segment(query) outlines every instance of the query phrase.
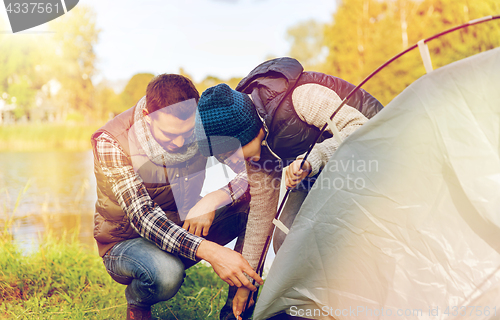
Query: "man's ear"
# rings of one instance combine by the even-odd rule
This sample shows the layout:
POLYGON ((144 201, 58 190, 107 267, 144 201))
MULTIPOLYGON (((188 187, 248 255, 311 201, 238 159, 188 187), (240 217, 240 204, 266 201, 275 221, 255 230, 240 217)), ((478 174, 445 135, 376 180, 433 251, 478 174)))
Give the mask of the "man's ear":
POLYGON ((151 118, 150 118, 148 110, 145 108, 143 108, 142 111, 143 115, 145 119, 148 124, 151 124, 151 118))

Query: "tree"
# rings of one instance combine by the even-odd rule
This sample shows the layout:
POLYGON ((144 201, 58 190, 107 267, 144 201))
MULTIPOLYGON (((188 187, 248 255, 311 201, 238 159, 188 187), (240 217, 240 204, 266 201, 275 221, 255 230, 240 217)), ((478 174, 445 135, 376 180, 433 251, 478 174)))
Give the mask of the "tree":
POLYGON ((155 76, 150 73, 140 73, 134 75, 129 81, 120 95, 121 102, 122 106, 122 110, 120 112, 125 110, 135 105, 146 93, 147 86, 151 80, 155 76))
MULTIPOLYGON (((500 13, 500 3, 495 0, 351 0, 340 2, 332 21, 325 29, 325 44, 329 50, 327 59, 321 71, 340 77, 356 85, 387 60, 418 41, 450 28, 478 18, 500 13)), ((428 43, 434 67, 436 68, 471 55, 500 45, 500 25, 497 20, 459 31, 428 43)), ((398 94, 425 72, 418 50, 414 50, 391 64, 366 84, 364 88, 371 93, 385 105, 398 94)))
POLYGON ((200 95, 207 89, 211 87, 221 83, 225 83, 225 81, 215 76, 208 75, 208 76, 199 83, 195 83, 195 86, 200 94, 200 95))
MULTIPOLYGON (((14 114, 16 118, 20 118, 24 116, 30 117, 30 113, 35 105, 35 98, 38 90, 40 90, 43 84, 50 79, 44 68, 45 61, 50 58, 50 53, 46 50, 46 43, 51 41, 50 37, 38 34, 19 34, 1 33, 0 38, 0 64, 2 67, 2 72, 0 72, 0 95, 6 104, 15 105, 14 114)), ((5 29, 9 28, 5 21, 0 21, 0 28, 5 29)))
POLYGON ((398 52, 400 48, 397 44, 398 36, 394 31, 394 26, 397 22, 392 19, 387 19, 388 15, 392 14, 389 10, 387 1, 365 0, 341 1, 338 7, 332 22, 325 27, 325 43, 329 51, 323 71, 346 80, 356 85, 374 69, 392 55, 398 52))
POLYGON ((119 95, 115 93, 113 89, 105 84, 101 83, 95 86, 94 101, 94 110, 96 118, 102 120, 108 120, 114 116, 122 112, 128 108, 124 108, 124 107, 119 95))
POLYGON ((290 56, 300 61, 306 70, 312 69, 321 64, 325 58, 325 55, 327 51, 323 43, 323 33, 324 25, 313 20, 307 20, 309 21, 302 22, 292 27, 287 30, 287 38, 291 43, 290 56))
MULTIPOLYGON (((99 31, 95 26, 95 14, 93 10, 83 5, 79 5, 68 13, 48 23, 48 28, 55 33, 41 34, 0 34, 0 63, 2 67, 0 74, 0 95, 7 98, 7 103, 16 105, 14 112, 17 118, 24 116, 29 117, 37 106, 47 104, 57 108, 60 118, 70 110, 76 110, 87 115, 91 115, 93 108, 93 87, 91 79, 96 72, 94 46, 97 42, 99 31)), ((1 25, 6 28, 5 20, 1 25)))
POLYGON ((89 7, 83 5, 79 5, 65 15, 54 20, 49 23, 49 28, 55 32, 53 48, 54 58, 51 62, 52 66, 53 76, 63 85, 58 95, 57 103, 60 111, 64 113, 68 110, 76 110, 88 116, 91 115, 93 108, 93 95, 94 89, 91 78, 95 75, 96 71, 95 63, 96 59, 94 47, 98 40, 98 36, 100 32, 95 23, 96 17, 95 12, 89 7))
POLYGON ((232 88, 235 89, 238 84, 243 78, 241 77, 234 77, 224 82, 232 88))
POLYGON ((198 83, 195 82, 190 74, 186 72, 184 68, 181 67, 179 70, 179 74, 184 76, 190 79, 193 83, 198 91, 200 95, 207 89, 210 87, 214 86, 221 83, 225 83, 234 89, 237 85, 242 79, 241 77, 233 77, 226 81, 219 78, 215 76, 208 76, 200 82, 198 83))

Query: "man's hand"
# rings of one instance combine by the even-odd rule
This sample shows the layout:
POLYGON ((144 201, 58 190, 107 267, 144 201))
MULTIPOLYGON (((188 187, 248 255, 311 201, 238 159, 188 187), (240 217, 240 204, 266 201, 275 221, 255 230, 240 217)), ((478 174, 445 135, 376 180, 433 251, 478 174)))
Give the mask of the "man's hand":
POLYGON ((210 228, 215 216, 215 210, 220 207, 231 202, 229 195, 225 192, 221 190, 217 190, 205 196, 190 210, 182 227, 189 232, 198 236, 207 236, 210 228))
POLYGON ((308 176, 312 169, 311 166, 307 160, 304 163, 303 168, 299 168, 303 160, 299 159, 291 163, 286 171, 285 178, 285 182, 287 189, 293 189, 298 183, 308 176))
MULTIPOLYGON (((238 320, 243 319, 239 316, 246 310, 244 310, 246 303, 246 302, 251 291, 244 287, 239 287, 233 299, 233 313, 235 317, 238 320)), ((249 307, 253 305, 254 303, 253 298, 252 296, 249 305, 249 307)))
POLYGON ((256 291, 257 289, 247 278, 244 274, 245 273, 262 285, 263 281, 259 275, 255 272, 241 254, 235 251, 204 239, 199 246, 197 251, 196 256, 209 262, 218 276, 231 286, 245 287, 252 291, 256 291))

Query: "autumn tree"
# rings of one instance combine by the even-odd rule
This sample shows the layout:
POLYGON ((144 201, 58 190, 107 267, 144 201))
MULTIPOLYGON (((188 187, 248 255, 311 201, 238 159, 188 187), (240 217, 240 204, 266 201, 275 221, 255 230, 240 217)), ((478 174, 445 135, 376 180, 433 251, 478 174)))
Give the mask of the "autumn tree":
MULTIPOLYGON (((51 39, 50 35, 42 34, 22 34, 0 33, 0 64, 2 67, 0 74, 0 98, 6 104, 15 106, 14 113, 15 117, 19 118, 23 116, 30 118, 31 112, 35 106, 37 93, 46 82, 51 79, 45 66, 47 59, 50 59, 50 53, 47 49, 47 43, 51 43, 51 39)), ((0 19, 0 29, 5 30, 10 28, 6 22, 0 19)))
POLYGON ((198 83, 194 83, 196 87, 200 94, 200 95, 207 89, 211 87, 221 83, 225 83, 225 81, 215 76, 207 75, 202 81, 198 83))
MULTIPOLYGON (((49 33, 20 33, 16 34, 0 33, 0 63, 2 67, 0 74, 0 97, 7 103, 15 106, 14 113, 17 119, 23 116, 28 117, 42 105, 49 105, 57 111, 60 119, 64 121, 64 114, 74 110, 87 115, 91 115, 93 111, 93 91, 92 77, 96 72, 94 46, 97 42, 99 31, 95 26, 95 14, 93 10, 83 5, 79 5, 66 14, 50 22, 42 27, 48 27, 49 33)), ((9 29, 4 20, 1 29, 9 29)))
MULTIPOLYGON (((387 60, 420 40, 473 19, 500 13, 500 3, 494 0, 350 0, 340 2, 331 22, 325 26, 324 40, 328 50, 328 56, 321 71, 340 77, 356 85, 387 60)), ((434 67, 436 68, 474 54, 500 45, 500 23, 496 20, 467 28, 428 43, 434 67)), ((363 87, 378 98, 383 104, 387 103, 425 72, 418 50, 414 50, 391 64, 363 87)))
POLYGON ((107 120, 127 109, 123 104, 122 100, 118 94, 109 86, 104 83, 100 83, 95 86, 94 99, 94 114, 96 119, 103 120, 107 120))
POLYGON ((287 30, 287 40, 291 42, 290 56, 301 62, 305 69, 310 70, 318 68, 324 59, 327 51, 323 40, 324 36, 323 31, 325 25, 314 20, 307 20, 309 21, 302 22, 292 27, 287 30))
POLYGON ((96 56, 94 51, 94 47, 97 43, 100 30, 96 26, 96 15, 93 9, 83 5, 79 5, 65 15, 50 22, 49 25, 50 30, 54 31, 53 42, 53 50, 54 54, 51 63, 54 78, 61 84, 61 89, 58 95, 57 104, 61 112, 65 113, 68 110, 75 110, 88 116, 92 115, 93 107, 93 97, 94 87, 92 82, 92 78, 96 73, 96 56))
POLYGON ((242 79, 242 77, 235 77, 225 80, 219 78, 215 76, 208 76, 204 78, 201 82, 194 81, 193 77, 181 67, 179 70, 179 74, 186 77, 192 81, 198 91, 200 95, 208 88, 216 85, 221 83, 225 83, 234 89, 237 85, 242 79))
POLYGON ((147 86, 151 80, 155 76, 150 73, 138 73, 133 76, 128 82, 123 91, 120 95, 121 102, 123 111, 135 105, 146 93, 147 86))

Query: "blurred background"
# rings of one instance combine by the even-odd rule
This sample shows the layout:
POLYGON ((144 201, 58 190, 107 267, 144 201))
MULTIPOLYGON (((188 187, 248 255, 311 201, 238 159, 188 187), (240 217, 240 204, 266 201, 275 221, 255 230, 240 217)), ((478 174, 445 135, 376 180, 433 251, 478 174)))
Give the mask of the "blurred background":
MULTIPOLYGON (((201 94, 208 87, 224 82, 234 88, 241 78, 264 60, 281 56, 290 56, 299 60, 307 70, 324 72, 357 84, 388 59, 422 39, 473 19, 500 14, 500 2, 496 0, 266 0, 231 0, 139 1, 81 0, 75 8, 63 16, 46 24, 20 33, 12 34, 5 10, 0 9, 0 230, 8 233, 27 250, 39 241, 40 235, 48 231, 73 230, 83 243, 93 246, 92 231, 92 218, 96 196, 89 136, 107 121, 132 106, 142 97, 151 78, 162 73, 179 73, 191 78, 201 94)), ((500 23, 496 20, 450 34, 429 43, 434 69, 500 45, 500 23)), ((419 53, 415 50, 389 66, 363 87, 386 105, 407 86, 425 73, 419 53)))

